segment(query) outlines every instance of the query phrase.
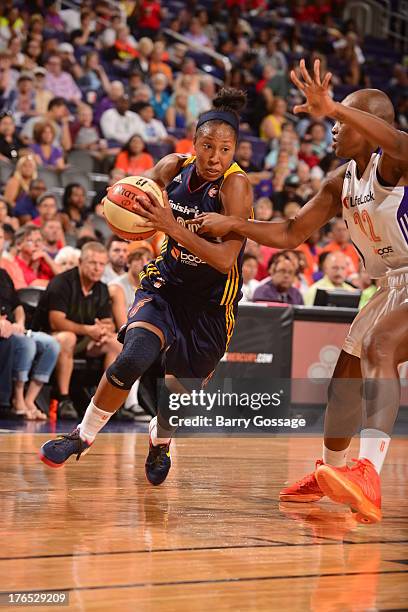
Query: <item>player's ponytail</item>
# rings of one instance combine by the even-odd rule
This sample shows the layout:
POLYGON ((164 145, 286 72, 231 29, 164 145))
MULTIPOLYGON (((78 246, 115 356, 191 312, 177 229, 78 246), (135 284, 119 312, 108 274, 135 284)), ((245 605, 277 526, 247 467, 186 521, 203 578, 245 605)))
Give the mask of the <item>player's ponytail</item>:
POLYGON ((238 138, 240 117, 239 114, 241 110, 245 107, 247 99, 245 92, 232 88, 222 88, 213 101, 213 109, 199 116, 197 126, 197 132, 204 123, 211 121, 223 122, 230 125, 234 130, 238 138))

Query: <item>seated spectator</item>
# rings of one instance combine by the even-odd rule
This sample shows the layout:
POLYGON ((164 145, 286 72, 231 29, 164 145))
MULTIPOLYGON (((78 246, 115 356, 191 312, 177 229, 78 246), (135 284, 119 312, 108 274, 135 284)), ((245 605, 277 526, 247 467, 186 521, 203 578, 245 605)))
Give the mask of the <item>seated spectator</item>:
POLYGON ((46 89, 45 84, 45 78, 46 72, 45 68, 39 66, 33 69, 34 80, 33 84, 35 95, 35 109, 37 115, 46 115, 49 105, 54 96, 50 91, 46 89))
POLYGON ((86 8, 81 10, 80 17, 78 21, 75 26, 70 33, 70 40, 72 44, 75 48, 80 47, 94 46, 95 40, 94 25, 93 18, 94 16, 92 12, 86 8))
POLYGON ((12 58, 11 53, 7 50, 2 50, 0 53, 0 107, 4 110, 11 110, 11 107, 15 98, 16 93, 15 88, 18 76, 18 72, 12 68, 12 58))
POLYGON ((59 6, 57 2, 53 2, 51 1, 48 5, 45 15, 45 27, 51 29, 49 30, 55 31, 64 32, 65 26, 63 21, 59 13, 59 6))
POLYGON ((326 132, 325 128, 323 124, 319 122, 313 122, 309 127, 307 131, 311 138, 312 150, 312 154, 318 157, 319 160, 325 156, 328 151, 326 140, 326 132))
POLYGON ((0 112, 0 160, 3 160, 7 162, 17 160, 19 149, 24 145, 16 134, 16 127, 11 111, 0 112))
POLYGON ((242 275, 243 279, 242 292, 243 294, 240 303, 247 302, 252 302, 254 292, 260 286, 260 282, 256 280, 256 276, 258 271, 258 262, 257 258, 253 255, 245 253, 243 257, 242 264, 242 275))
POLYGON ((26 144, 33 144, 33 136, 34 126, 39 123, 48 122, 52 124, 55 131, 55 137, 53 142, 53 146, 62 148, 65 151, 69 151, 71 147, 71 139, 69 127, 69 112, 64 99, 60 97, 58 98, 52 98, 48 105, 48 109, 45 117, 33 117, 26 122, 23 129, 20 134, 22 141, 26 144))
POLYGON ((149 74, 150 64, 150 58, 154 48, 154 45, 151 39, 147 37, 143 37, 139 40, 138 49, 138 55, 132 63, 131 68, 132 71, 136 71, 144 77, 147 78, 149 74))
POLYGON ((300 160, 305 162, 310 168, 314 168, 314 166, 317 166, 320 160, 319 156, 313 153, 313 147, 312 138, 311 134, 305 134, 300 140, 300 146, 298 156, 300 160))
POLYGON ((125 89, 123 84, 121 81, 115 80, 110 83, 110 89, 106 96, 103 97, 97 104, 94 110, 94 120, 96 124, 99 124, 102 116, 104 112, 110 109, 115 108, 118 101, 120 99, 125 95, 125 89))
POLYGON ((66 165, 63 156, 62 148, 56 147, 52 144, 55 139, 56 132, 51 122, 41 122, 34 125, 33 136, 34 142, 31 146, 31 149, 34 153, 37 164, 55 170, 63 170, 66 165))
POLYGON ((270 141, 275 139, 279 140, 282 133, 282 127, 286 120, 287 104, 283 98, 276 97, 271 104, 269 113, 262 121, 260 127, 260 136, 263 140, 270 141))
POLYGON ((140 119, 141 125, 138 132, 146 143, 158 143, 168 141, 169 137, 166 129, 163 123, 159 120, 154 118, 154 113, 153 108, 150 103, 139 103, 134 107, 138 114, 140 119))
MULTIPOLYGON (((56 260, 56 257, 61 248, 65 245, 65 238, 61 222, 58 218, 54 217, 43 222, 41 230, 44 241, 44 249, 52 259, 56 260)), ((54 262, 58 265, 58 261, 54 262)), ((58 268, 62 271, 60 267, 58 268)))
POLYGON ((83 150, 88 152, 96 159, 101 160, 110 153, 106 140, 101 138, 98 130, 93 124, 93 114, 91 105, 81 103, 78 107, 78 112, 77 121, 71 124, 70 127, 73 145, 73 149, 83 150))
POLYGON ((117 330, 127 322, 127 314, 134 301, 136 291, 140 285, 140 279, 139 275, 143 268, 152 259, 152 254, 150 250, 142 247, 131 250, 131 245, 127 245, 128 252, 127 259, 128 271, 110 281, 108 284, 109 291, 112 302, 112 310, 115 323, 117 330))
MULTIPOLYGON (((347 275, 347 260, 345 255, 340 252, 331 252, 326 254, 322 266, 324 274, 323 278, 311 285, 304 295, 304 300, 305 304, 310 306, 314 304, 317 289, 329 289, 327 290, 339 289, 345 291, 355 291, 354 287, 345 282, 347 275)), ((322 253, 320 257, 325 254, 322 253)))
POLYGON ((107 262, 106 248, 98 242, 89 242, 82 247, 79 266, 66 271, 56 276, 42 296, 34 319, 34 328, 53 333, 61 348, 56 369, 56 375, 59 393, 58 417, 77 419, 78 415, 69 396, 69 389, 73 366, 74 355, 89 358, 103 355, 105 369, 111 364, 122 348, 116 338, 108 287, 100 281, 107 262))
POLYGON ((126 175, 140 175, 154 166, 154 161, 151 155, 146 152, 146 146, 142 138, 136 134, 130 138, 116 158, 115 164, 115 168, 119 168, 123 170, 126 175))
POLYGON ((357 251, 351 242, 348 229, 343 219, 337 216, 330 224, 332 239, 330 242, 323 247, 322 252, 335 252, 340 251, 346 256, 347 265, 346 278, 351 275, 356 273, 359 269, 360 261, 357 251))
POLYGON ((24 55, 23 70, 33 71, 37 68, 40 61, 41 56, 42 52, 41 42, 36 38, 29 38, 25 44, 24 51, 24 55))
POLYGON ((277 43, 280 40, 277 38, 269 38, 265 46, 262 46, 258 57, 259 64, 263 67, 268 66, 272 66, 276 72, 285 73, 287 72, 287 62, 285 56, 282 52, 278 50, 277 43))
POLYGON ((5 233, 2 225, 0 223, 0 268, 6 271, 10 277, 16 290, 26 287, 25 279, 23 273, 21 269, 17 264, 14 257, 10 253, 6 251, 5 246, 5 233))
POLYGON ((289 201, 284 205, 283 212, 283 217, 288 220, 296 217, 300 211, 302 207, 301 206, 297 201, 289 201))
POLYGON ((84 224, 86 217, 86 192, 82 185, 78 183, 71 183, 66 186, 63 196, 62 206, 63 206, 62 216, 65 223, 70 225, 70 229, 68 230, 64 228, 64 232, 68 231, 72 234, 72 228, 79 228, 84 224))
POLYGON ((303 299, 300 292, 293 286, 296 279, 296 274, 297 270, 296 265, 286 256, 282 256, 279 252, 271 257, 268 267, 270 279, 255 290, 253 297, 253 301, 281 302, 293 305, 303 305, 303 299))
POLYGON ((18 78, 16 88, 16 96, 11 108, 17 128, 21 128, 30 117, 37 116, 36 103, 36 96, 33 83, 34 77, 32 73, 28 72, 22 72, 18 78))
POLYGON ((189 109, 189 97, 187 93, 179 90, 174 96, 174 100, 167 110, 166 115, 166 123, 168 127, 175 128, 184 129, 189 123, 193 123, 193 117, 189 109))
POLYGON ((71 75, 75 82, 81 77, 83 73, 82 68, 79 63, 78 63, 74 54, 74 48, 69 42, 63 42, 58 45, 57 49, 57 53, 61 59, 62 65, 62 70, 71 75))
POLYGON ((18 198, 29 193, 31 181, 37 178, 37 164, 33 155, 25 155, 18 160, 14 173, 8 180, 5 186, 4 195, 5 198, 13 207, 18 198))
POLYGON ((82 95, 78 86, 75 82, 71 74, 62 70, 62 59, 58 54, 54 53, 49 56, 46 65, 47 73, 45 79, 45 87, 57 97, 62 96, 65 100, 77 104, 81 99, 82 95))
POLYGON ((302 252, 306 259, 306 266, 304 271, 308 284, 311 285, 315 279, 313 276, 318 269, 318 259, 321 252, 321 247, 317 246, 320 240, 321 231, 317 230, 302 244, 296 249, 302 252))
POLYGON ((195 155, 194 139, 196 128, 196 122, 190 122, 186 128, 185 137, 181 138, 176 141, 175 149, 175 153, 182 154, 195 155))
POLYGON ((0 225, 8 224, 15 230, 19 229, 19 224, 18 219, 14 216, 10 216, 16 211, 13 211, 11 206, 0 196, 0 225))
POLYGON ((54 259, 55 263, 57 263, 60 267, 62 273, 78 266, 81 253, 80 250, 71 246, 64 246, 59 250, 54 259))
POLYGON ((158 120, 164 121, 167 110, 170 105, 170 94, 166 91, 169 83, 165 74, 158 72, 151 77, 151 84, 153 92, 150 102, 153 108, 155 116, 158 120))
POLYGON ((130 135, 137 133, 143 136, 143 123, 139 115, 134 112, 129 110, 129 98, 124 95, 116 101, 115 107, 105 111, 101 118, 100 125, 104 138, 115 141, 123 145, 128 141, 130 135))
POLYGON ((98 51, 93 50, 87 53, 85 57, 82 76, 78 79, 78 83, 81 89, 84 93, 86 98, 89 92, 94 92, 99 96, 105 94, 109 95, 111 88, 111 84, 105 70, 100 62, 98 51))
POLYGON ((200 21, 197 16, 191 19, 189 30, 183 35, 187 38, 193 43, 200 45, 205 46, 212 48, 213 47, 212 43, 204 31, 200 21))
POLYGON ((35 179, 30 182, 29 190, 27 194, 23 194, 17 201, 14 210, 14 214, 18 219, 21 225, 23 225, 38 217, 37 202, 38 198, 46 191, 46 187, 45 182, 41 179, 35 179))
POLYGON ((0 269, 0 302, 2 306, 2 317, 11 325, 11 334, 14 338, 13 357, 13 372, 14 388, 12 404, 16 415, 23 416, 29 420, 46 420, 46 415, 36 407, 35 402, 44 384, 48 382, 56 363, 59 352, 58 342, 50 335, 40 332, 33 332, 29 335, 25 335, 25 313, 12 280, 5 270, 0 269), (30 381, 25 392, 25 384, 30 381))
POLYGON ((297 140, 293 133, 287 131, 283 131, 279 142, 277 146, 274 146, 265 159, 265 167, 272 170, 277 164, 279 159, 283 153, 287 153, 288 167, 291 173, 297 169, 298 161, 297 140))
POLYGON ((125 273, 126 269, 128 254, 128 244, 126 240, 117 236, 112 235, 107 242, 108 262, 105 267, 101 280, 106 284, 116 279, 125 273))
POLYGON ((52 219, 56 219, 57 217, 58 206, 56 198, 51 192, 46 192, 38 197, 37 202, 37 207, 38 215, 32 222, 32 224, 38 227, 42 227, 45 222, 52 219))
POLYGON ((273 209, 273 203, 269 198, 265 197, 261 197, 255 202, 254 211, 254 216, 257 221, 269 221, 272 219, 274 210, 273 209))
POLYGON ((17 231, 15 236, 16 254, 15 261, 23 272, 25 282, 25 286, 46 286, 53 277, 61 271, 58 266, 44 249, 44 243, 40 229, 36 226, 28 223, 17 231))

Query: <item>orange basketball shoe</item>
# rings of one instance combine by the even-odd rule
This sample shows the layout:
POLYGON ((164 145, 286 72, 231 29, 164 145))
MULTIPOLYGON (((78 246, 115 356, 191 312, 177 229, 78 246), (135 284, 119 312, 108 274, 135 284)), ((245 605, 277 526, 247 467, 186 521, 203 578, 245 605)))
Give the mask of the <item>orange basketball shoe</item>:
POLYGON ((322 492, 335 502, 349 505, 352 511, 356 512, 356 520, 362 523, 374 523, 380 521, 382 517, 381 508, 381 495, 380 478, 373 465, 368 459, 355 460, 355 466, 345 471, 328 465, 320 465, 316 470, 316 480, 322 492))
MULTIPOLYGON (((314 471, 292 485, 281 490, 279 496, 279 500, 283 502, 289 501, 291 502, 304 503, 318 501, 325 495, 319 486, 315 477, 315 473, 314 471)), ((323 461, 317 459, 315 469, 323 465, 323 461)))

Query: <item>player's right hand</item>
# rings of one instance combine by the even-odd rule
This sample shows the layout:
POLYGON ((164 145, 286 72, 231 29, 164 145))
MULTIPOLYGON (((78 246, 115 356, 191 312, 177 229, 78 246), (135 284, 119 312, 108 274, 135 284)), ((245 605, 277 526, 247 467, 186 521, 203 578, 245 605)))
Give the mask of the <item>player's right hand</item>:
POLYGON ((232 217, 216 213, 204 213, 189 221, 186 223, 199 224, 198 234, 205 234, 214 237, 223 237, 232 231, 232 217))

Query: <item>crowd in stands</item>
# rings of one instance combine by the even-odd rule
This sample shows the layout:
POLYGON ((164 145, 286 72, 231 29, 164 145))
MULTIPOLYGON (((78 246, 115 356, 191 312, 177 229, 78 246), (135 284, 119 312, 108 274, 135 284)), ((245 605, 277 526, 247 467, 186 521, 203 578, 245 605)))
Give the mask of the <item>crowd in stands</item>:
MULTIPOLYGON (((216 91, 225 84, 247 90, 248 104, 242 118, 236 160, 247 173, 254 190, 255 218, 262 221, 292 219, 319 188, 326 174, 339 164, 331 149, 331 122, 291 113, 300 96, 289 80, 289 70, 304 56, 309 64, 318 56, 324 69, 333 71, 332 95, 338 100, 359 87, 374 86, 388 92, 395 104, 398 127, 407 128, 408 73, 388 41, 365 40, 354 22, 342 20, 344 0, 295 1, 241 0, 179 2, 175 0, 85 1, 66 7, 50 0, 3 0, 0 13, 0 405, 7 404, 13 379, 12 403, 15 413, 29 419, 44 419, 34 401, 54 370, 61 417, 77 417, 68 391, 75 357, 102 357, 107 366, 120 349, 115 333, 125 321, 142 266, 159 252, 163 235, 156 234, 151 240, 130 245, 112 235, 103 218, 101 202, 108 186, 127 175, 143 173, 167 153, 193 154, 195 123, 200 113, 209 109, 216 91), (33 319, 27 321, 20 297, 21 290, 34 287, 43 290, 33 319)), ((243 266, 243 302, 277 302, 312 305, 318 288, 361 292, 361 305, 377 289, 362 269, 343 221, 338 217, 294 251, 280 251, 248 241, 243 266)))

